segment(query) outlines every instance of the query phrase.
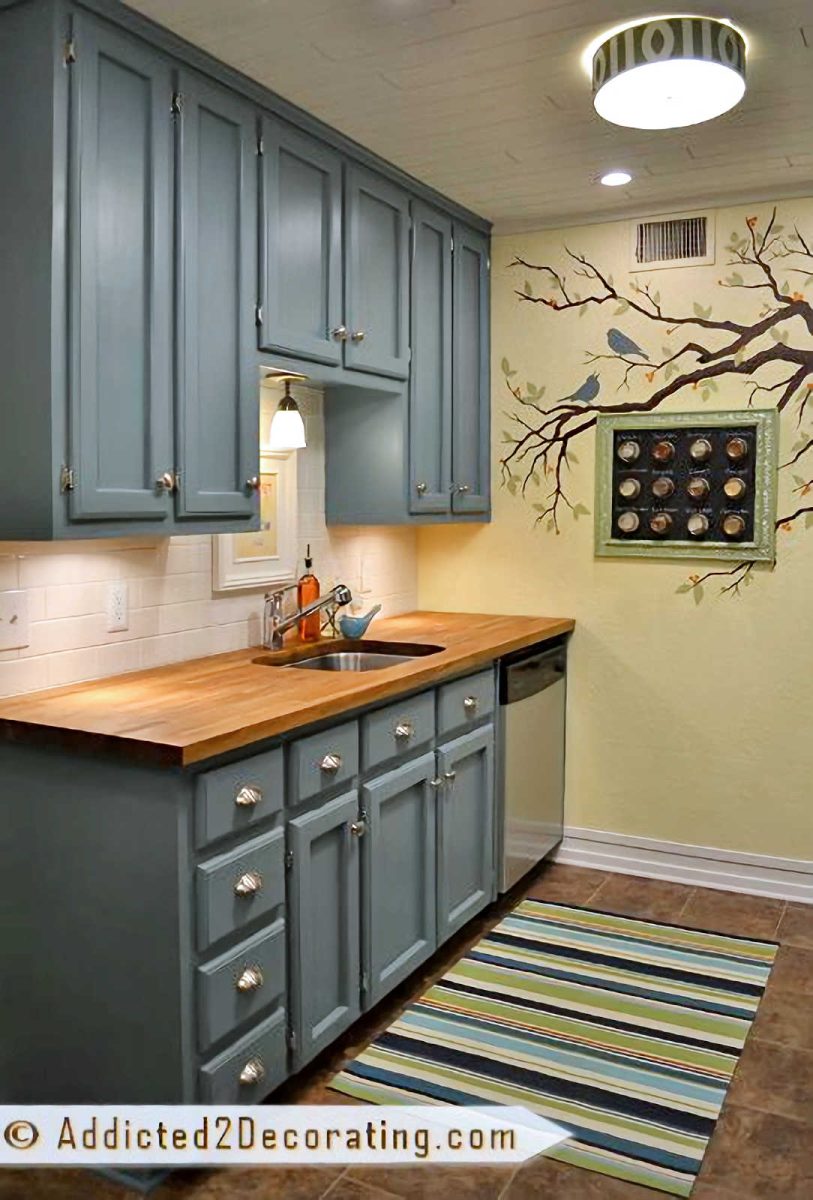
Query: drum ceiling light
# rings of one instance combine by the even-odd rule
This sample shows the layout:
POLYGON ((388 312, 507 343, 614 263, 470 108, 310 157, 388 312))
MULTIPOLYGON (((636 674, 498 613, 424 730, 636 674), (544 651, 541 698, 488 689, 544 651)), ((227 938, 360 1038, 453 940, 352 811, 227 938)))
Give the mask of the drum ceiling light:
POLYGON ((711 120, 734 108, 745 94, 746 42, 743 34, 730 23, 711 18, 679 15, 647 19, 609 32, 590 47, 595 111, 606 120, 620 126, 643 129, 668 129, 688 126, 711 120))

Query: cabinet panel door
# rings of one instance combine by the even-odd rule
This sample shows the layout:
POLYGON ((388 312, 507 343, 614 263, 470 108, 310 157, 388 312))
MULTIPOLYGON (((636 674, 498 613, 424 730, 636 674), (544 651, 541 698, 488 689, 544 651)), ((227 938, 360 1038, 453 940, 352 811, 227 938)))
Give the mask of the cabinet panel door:
POLYGON ((345 314, 350 337, 345 344, 345 367, 406 379, 409 372, 409 279, 408 246, 410 221, 408 197, 399 188, 388 181, 359 167, 348 166, 346 173, 346 209, 345 314))
POLYGON ((358 819, 358 796, 355 790, 289 822, 289 847, 294 856, 289 878, 289 904, 291 915, 292 1018, 296 1041, 294 1057, 295 1070, 308 1061, 356 1019, 360 1012, 360 859, 358 838, 351 833, 351 824, 358 819))
POLYGON ((257 219, 257 164, 254 108, 230 93, 190 74, 180 75, 182 109, 176 124, 179 139, 178 274, 178 433, 180 481, 178 515, 250 517, 256 510, 256 499, 246 482, 259 471, 259 382, 255 331, 257 219))
POLYGON ((342 185, 341 158, 334 151, 276 119, 262 118, 261 292, 261 348, 332 364, 341 362, 341 343, 331 332, 342 325, 342 185))
POLYGON ((168 62, 144 45, 80 15, 74 18, 77 43, 82 49, 71 69, 70 175, 70 368, 69 461, 75 472, 75 488, 70 494, 71 519, 133 518, 163 520, 172 517, 171 499, 154 486, 157 478, 172 467, 172 252, 172 80, 168 62))
POLYGON ((453 398, 452 471, 453 485, 452 510, 459 513, 488 513, 490 506, 490 328, 489 305, 489 242, 486 236, 459 225, 454 230, 453 371, 453 398))
POLYGON ((441 944, 491 900, 494 865, 493 829, 494 795, 494 727, 490 725, 445 744, 438 750, 439 776, 444 781, 439 800, 438 841, 438 939, 441 944))
POLYGON ((412 261, 410 299, 410 335, 412 354, 410 377, 410 513, 447 513, 450 508, 452 421, 452 221, 421 202, 412 201, 412 261))
POLYGON ((372 1006, 432 953, 436 945, 436 881, 435 790, 432 786, 436 758, 432 752, 381 777, 363 788, 362 794, 368 829, 364 841, 365 900, 363 913, 365 974, 367 981, 366 1006, 372 1006))

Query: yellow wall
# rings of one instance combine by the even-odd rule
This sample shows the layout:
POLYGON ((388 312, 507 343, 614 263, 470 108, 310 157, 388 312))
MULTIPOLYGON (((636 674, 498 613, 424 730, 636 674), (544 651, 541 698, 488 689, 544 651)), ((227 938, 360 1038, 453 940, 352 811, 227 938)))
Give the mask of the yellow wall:
MULTIPOLYGON (((758 570, 740 598, 720 597, 720 581, 710 580, 700 604, 694 593, 676 593, 689 576, 717 565, 671 561, 596 559, 593 554, 593 432, 578 438, 571 496, 591 509, 577 521, 565 513, 560 536, 536 526, 530 502, 501 488, 499 466, 506 411, 517 410, 499 364, 505 356, 518 373, 511 382, 546 386, 545 402, 569 395, 586 377, 585 350, 605 352, 608 326, 617 326, 657 357, 677 340, 661 334, 646 320, 607 304, 581 316, 520 302, 513 292, 531 278, 535 294, 553 295, 537 275, 507 267, 514 256, 566 269, 565 245, 592 258, 625 291, 635 279, 648 279, 662 294, 663 307, 691 313, 695 302, 713 306, 714 317, 752 323, 758 319, 764 292, 721 288, 718 281, 731 273, 725 248, 734 229, 746 232, 747 216, 770 217, 770 208, 754 206, 717 212, 717 266, 655 271, 644 277, 629 274, 629 225, 625 222, 496 238, 493 245, 493 524, 474 528, 437 527, 421 530, 419 545, 419 599, 422 608, 574 616, 579 624, 570 649, 566 823, 572 826, 764 854, 813 860, 813 532, 802 519, 780 534, 776 570, 758 570)), ((747 382, 726 380, 705 404, 696 391, 684 390, 664 407, 666 411, 741 407, 747 400, 747 382)), ((629 394, 616 392, 617 364, 601 361, 602 403, 645 398, 652 388, 638 372, 629 394)), ((813 245, 813 200, 780 203, 780 219, 789 230, 796 222, 813 245)), ((799 436, 796 404, 783 417, 782 462, 799 436)), ((790 471, 780 472, 780 514, 799 507, 790 471)), ((813 339, 798 317, 788 324, 792 343, 813 349, 813 339)), ((813 476, 813 451, 798 467, 805 480, 813 476)), ((801 425, 813 434, 813 410, 801 425)), ((793 288, 804 290, 804 276, 794 276, 793 288)), ((573 290, 587 292, 583 280, 573 290)))

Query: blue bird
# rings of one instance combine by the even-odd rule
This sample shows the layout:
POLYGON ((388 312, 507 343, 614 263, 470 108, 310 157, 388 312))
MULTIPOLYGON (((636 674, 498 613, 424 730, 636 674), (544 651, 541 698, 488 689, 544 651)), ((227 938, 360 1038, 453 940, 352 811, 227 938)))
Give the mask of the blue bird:
POLYGON ((630 338, 621 331, 615 328, 609 328, 607 335, 607 341, 611 350, 620 355, 627 357, 632 356, 637 356, 649 362, 649 356, 630 338))
POLYGON ((562 402, 590 403, 598 396, 600 388, 599 375, 595 373, 588 376, 585 380, 573 394, 564 398, 562 402))

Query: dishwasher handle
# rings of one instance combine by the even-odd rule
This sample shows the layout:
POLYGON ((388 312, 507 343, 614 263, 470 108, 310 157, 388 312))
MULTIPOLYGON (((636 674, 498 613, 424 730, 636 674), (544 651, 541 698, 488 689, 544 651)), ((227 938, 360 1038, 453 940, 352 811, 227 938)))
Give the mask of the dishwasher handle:
POLYGON ((566 672, 566 646, 559 646, 554 649, 545 650, 500 665, 500 704, 506 705, 526 699, 564 680, 566 672))

